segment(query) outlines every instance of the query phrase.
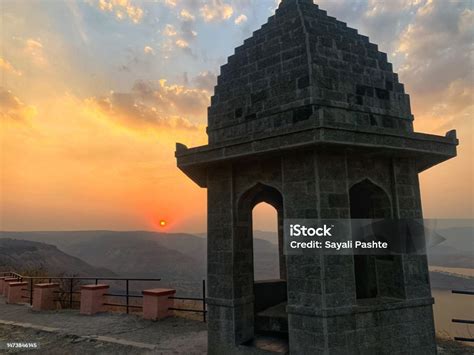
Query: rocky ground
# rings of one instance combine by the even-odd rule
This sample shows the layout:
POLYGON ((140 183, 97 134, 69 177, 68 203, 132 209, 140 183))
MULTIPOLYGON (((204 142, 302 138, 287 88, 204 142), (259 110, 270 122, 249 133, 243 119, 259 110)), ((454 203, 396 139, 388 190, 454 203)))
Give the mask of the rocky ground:
POLYGON ((8 354, 30 354, 36 352, 61 355, 66 354, 147 354, 160 353, 156 350, 154 351, 136 347, 102 341, 92 338, 88 338, 52 332, 48 332, 32 329, 26 329, 22 327, 7 325, 0 325, 0 352, 8 354), (7 342, 13 342, 23 343, 36 342, 39 346, 39 350, 12 349, 7 350, 6 345, 7 342))
MULTIPOLYGON (((132 315, 104 313, 91 317, 80 315, 77 311, 67 310, 56 312, 34 312, 26 305, 10 305, 0 302, 0 354, 6 353, 23 354, 37 353, 44 354, 188 354, 207 354, 207 325, 201 321, 173 317, 157 322, 147 321, 136 315, 132 315), (40 350, 7 349, 7 342, 22 343, 38 343, 40 350)), ((469 346, 446 338, 438 338, 438 354, 474 354, 474 347, 469 346)))
POLYGON ((470 346, 447 338, 443 338, 437 337, 438 351, 439 354, 456 354, 463 355, 474 354, 474 346, 470 346))
POLYGON ((80 315, 78 311, 68 310, 45 312, 33 312, 28 305, 7 305, 0 299, 0 355, 6 351, 12 353, 25 353, 29 351, 5 349, 7 342, 35 342, 39 343, 41 354, 147 354, 205 354, 207 350, 207 324, 200 321, 174 317, 156 322, 145 320, 137 315, 106 313, 99 314, 92 317, 80 315))
MULTIPOLYGON (((196 349, 195 351, 188 349, 184 352, 174 349, 161 349, 157 347, 153 349, 147 349, 145 344, 121 344, 114 342, 106 341, 96 337, 71 335, 59 332, 51 332, 17 326, 5 325, 0 325, 0 352, 8 354, 30 354, 36 352, 35 350, 14 349, 6 350, 5 347, 7 342, 19 342, 27 343, 34 342, 38 343, 40 347, 39 352, 52 355, 75 354, 128 354, 132 355, 139 354, 206 354, 204 349, 196 349)), ((438 350, 439 354, 474 354, 474 348, 448 339, 438 339, 438 350)))

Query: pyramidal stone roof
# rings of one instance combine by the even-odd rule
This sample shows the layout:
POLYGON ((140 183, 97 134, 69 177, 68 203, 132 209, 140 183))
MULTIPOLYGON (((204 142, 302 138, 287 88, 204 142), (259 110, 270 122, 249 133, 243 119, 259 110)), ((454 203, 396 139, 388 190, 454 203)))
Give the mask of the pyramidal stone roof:
POLYGON ((208 133, 210 145, 228 144, 234 141, 278 135, 288 131, 324 125, 329 125, 345 128, 361 128, 374 127, 401 132, 413 132, 409 97, 404 91, 404 86, 398 80, 398 75, 394 73, 385 53, 378 51, 378 47, 354 29, 328 15, 310 0, 284 0, 265 24, 240 46, 235 49, 235 54, 228 58, 228 63, 222 66, 208 112, 208 133))

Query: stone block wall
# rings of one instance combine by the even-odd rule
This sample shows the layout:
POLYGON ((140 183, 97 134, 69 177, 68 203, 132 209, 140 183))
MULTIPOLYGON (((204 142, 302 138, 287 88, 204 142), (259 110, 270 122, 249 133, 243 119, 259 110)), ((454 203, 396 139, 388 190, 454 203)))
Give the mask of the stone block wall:
POLYGON ((236 48, 234 53, 222 67, 208 113, 208 132, 210 144, 218 144, 257 135, 275 135, 287 129, 299 129, 323 124, 328 125, 359 127, 380 127, 404 131, 413 131, 412 118, 409 98, 387 58, 386 54, 378 51, 378 47, 354 29, 330 16, 309 1, 284 1, 275 14, 242 45, 236 48))
MULTIPOLYGON (((263 201, 274 204, 276 209, 281 202, 284 218, 350 218, 350 188, 361 181, 369 181, 386 194, 386 200, 381 208, 383 214, 388 210, 392 216, 422 216, 417 175, 414 162, 409 159, 394 159, 374 153, 322 150, 312 148, 278 156, 257 157, 247 161, 216 166, 208 174, 209 233, 208 239, 209 329, 209 348, 230 351, 254 336, 253 255, 251 217, 253 205, 263 201), (276 195, 281 194, 282 201, 278 202, 276 195)), ((377 298, 364 300, 362 306, 356 296, 356 277, 354 271, 354 258, 350 256, 332 256, 307 255, 286 257, 290 348, 296 354, 313 353, 325 348, 341 354, 356 346, 363 353, 376 353, 388 348, 401 354, 412 342, 415 349, 429 353, 432 346, 433 327, 428 272, 425 256, 372 257, 377 271, 377 298), (398 298, 397 307, 379 301, 385 297, 398 298), (388 340, 390 347, 380 345, 388 340)))
POLYGON ((434 330, 432 326, 433 318, 430 305, 413 305, 413 307, 405 307, 390 309, 376 309, 372 311, 355 310, 351 313, 337 315, 333 314, 325 317, 316 314, 310 315, 297 315, 291 314, 290 318, 293 325, 290 335, 291 352, 297 354, 313 354, 325 351, 326 353, 337 354, 436 354, 436 348, 434 340, 434 330))

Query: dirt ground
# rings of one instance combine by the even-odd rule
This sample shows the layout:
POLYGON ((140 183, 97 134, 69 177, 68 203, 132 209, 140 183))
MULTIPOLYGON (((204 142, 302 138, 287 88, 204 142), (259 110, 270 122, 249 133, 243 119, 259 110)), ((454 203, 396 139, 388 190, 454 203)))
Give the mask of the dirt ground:
POLYGON ((444 354, 469 355, 474 354, 474 346, 470 346, 447 338, 443 338, 437 337, 438 350, 439 354, 444 354))
POLYGON ((62 354, 159 354, 159 351, 151 351, 134 347, 98 341, 95 339, 63 334, 40 331, 8 325, 0 325, 0 353, 13 354, 30 354, 35 353, 64 355, 62 354), (6 350, 6 342, 23 342, 27 343, 36 342, 39 346, 39 350, 34 350, 14 349, 6 350))
MULTIPOLYGON (((70 354, 128 354, 132 355, 147 354, 193 354, 188 348, 186 352, 181 352, 178 350, 156 349, 147 349, 104 341, 86 336, 69 335, 69 334, 54 332, 49 332, 10 325, 4 325, 0 324, 0 354, 31 354, 36 353, 57 355, 70 354), (7 342, 24 343, 30 343, 34 342, 39 345, 39 349, 35 350, 15 349, 6 350, 6 346, 7 342)), ((438 338, 438 348, 439 354, 468 355, 474 354, 474 347, 469 346, 449 339, 438 338)), ((204 354, 205 352, 197 350, 194 354, 204 354)))

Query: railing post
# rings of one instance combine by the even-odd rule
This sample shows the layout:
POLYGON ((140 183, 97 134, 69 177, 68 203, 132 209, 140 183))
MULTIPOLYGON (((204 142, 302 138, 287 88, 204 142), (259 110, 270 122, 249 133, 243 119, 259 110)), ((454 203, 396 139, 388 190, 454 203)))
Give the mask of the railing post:
POLYGON ((126 279, 126 313, 129 314, 129 279, 126 279))
POLYGON ((69 299, 70 307, 72 310, 73 306, 72 308, 73 300, 73 278, 70 278, 70 292, 69 299))
POLYGON ((206 316, 206 281, 204 280, 202 281, 203 291, 202 295, 203 299, 203 320, 206 324, 207 317, 206 316))
POLYGON ((98 279, 96 277, 95 281, 95 285, 98 285, 98 279))
POLYGON ((33 303, 33 278, 30 278, 30 305, 34 304, 33 303))

